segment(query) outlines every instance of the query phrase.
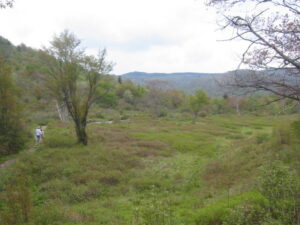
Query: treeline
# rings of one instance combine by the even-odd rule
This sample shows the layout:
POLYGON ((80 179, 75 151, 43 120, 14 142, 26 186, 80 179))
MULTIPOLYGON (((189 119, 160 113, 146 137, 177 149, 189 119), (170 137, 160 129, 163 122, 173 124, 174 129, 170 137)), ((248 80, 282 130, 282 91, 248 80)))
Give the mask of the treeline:
POLYGON ((96 104, 100 107, 117 109, 121 111, 128 110, 138 110, 147 112, 156 117, 164 117, 175 112, 182 113, 190 113, 192 116, 201 117, 218 114, 237 114, 237 115, 249 113, 257 115, 279 115, 296 113, 300 109, 299 104, 291 100, 285 99, 277 100, 276 96, 263 94, 247 95, 225 95, 215 98, 210 98, 204 91, 199 89, 193 94, 187 94, 180 90, 167 90, 159 86, 165 81, 155 80, 148 82, 146 86, 138 86, 134 84, 129 80, 122 81, 122 77, 108 76, 105 79, 101 85, 104 87, 99 88, 99 97, 96 104), (108 86, 111 90, 107 91, 108 86))

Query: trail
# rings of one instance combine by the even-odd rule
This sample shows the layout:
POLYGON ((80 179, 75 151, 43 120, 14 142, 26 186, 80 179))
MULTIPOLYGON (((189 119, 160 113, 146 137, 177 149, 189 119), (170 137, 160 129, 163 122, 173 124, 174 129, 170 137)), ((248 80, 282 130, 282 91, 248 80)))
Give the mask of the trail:
MULTIPOLYGON (((0 164, 0 171, 15 163, 19 158, 20 157, 15 157, 17 158, 10 159, 0 164)), ((25 150, 29 153, 33 153, 38 149, 40 145, 39 144, 35 144, 34 146, 27 150, 25 150)), ((48 127, 46 126, 42 126, 42 129, 44 130, 48 127)))

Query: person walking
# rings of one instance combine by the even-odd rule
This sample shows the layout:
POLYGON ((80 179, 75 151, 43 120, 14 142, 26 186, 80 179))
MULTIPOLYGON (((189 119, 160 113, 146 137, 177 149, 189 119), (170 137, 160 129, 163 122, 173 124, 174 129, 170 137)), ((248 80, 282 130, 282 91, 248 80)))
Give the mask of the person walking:
POLYGON ((40 143, 42 136, 42 132, 40 128, 36 128, 35 132, 36 140, 37 143, 40 143))
POLYGON ((44 131, 41 126, 40 131, 41 131, 40 140, 42 143, 44 140, 44 131))

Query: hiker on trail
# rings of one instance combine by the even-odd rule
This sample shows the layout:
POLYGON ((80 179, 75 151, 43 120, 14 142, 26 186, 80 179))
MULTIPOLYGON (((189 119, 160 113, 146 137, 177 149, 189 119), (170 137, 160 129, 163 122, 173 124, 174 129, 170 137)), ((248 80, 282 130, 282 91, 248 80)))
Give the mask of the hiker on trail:
POLYGON ((40 129, 41 133, 40 140, 43 141, 44 139, 44 131, 41 127, 40 129))
POLYGON ((40 128, 36 128, 35 132, 36 138, 36 142, 39 143, 40 143, 42 136, 42 130, 40 128))

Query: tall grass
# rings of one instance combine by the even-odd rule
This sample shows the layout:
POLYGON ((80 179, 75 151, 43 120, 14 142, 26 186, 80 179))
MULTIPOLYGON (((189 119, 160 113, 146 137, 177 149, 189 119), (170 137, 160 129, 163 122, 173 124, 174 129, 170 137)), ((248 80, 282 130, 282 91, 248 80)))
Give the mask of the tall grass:
MULTIPOLYGON (((297 133, 298 125, 275 125, 271 119, 263 117, 240 116, 238 121, 233 117, 209 117, 199 120, 197 124, 192 124, 184 118, 175 118, 154 119, 144 115, 127 121, 114 124, 88 125, 89 146, 77 145, 71 124, 57 122, 48 124, 45 140, 40 149, 32 154, 27 154, 8 170, 0 171, 0 192, 3 197, 8 193, 5 188, 16 172, 20 171, 32 179, 26 187, 31 196, 30 224, 63 224, 133 224, 137 225, 148 224, 208 224, 212 225, 233 224, 235 217, 239 222, 245 214, 253 215, 261 209, 268 209, 269 198, 256 181, 258 176, 262 177, 261 168, 273 161, 277 160, 295 170, 299 175, 299 145, 297 133)), ((7 213, 8 202, 3 200, 0 204, 0 213, 7 213)))

